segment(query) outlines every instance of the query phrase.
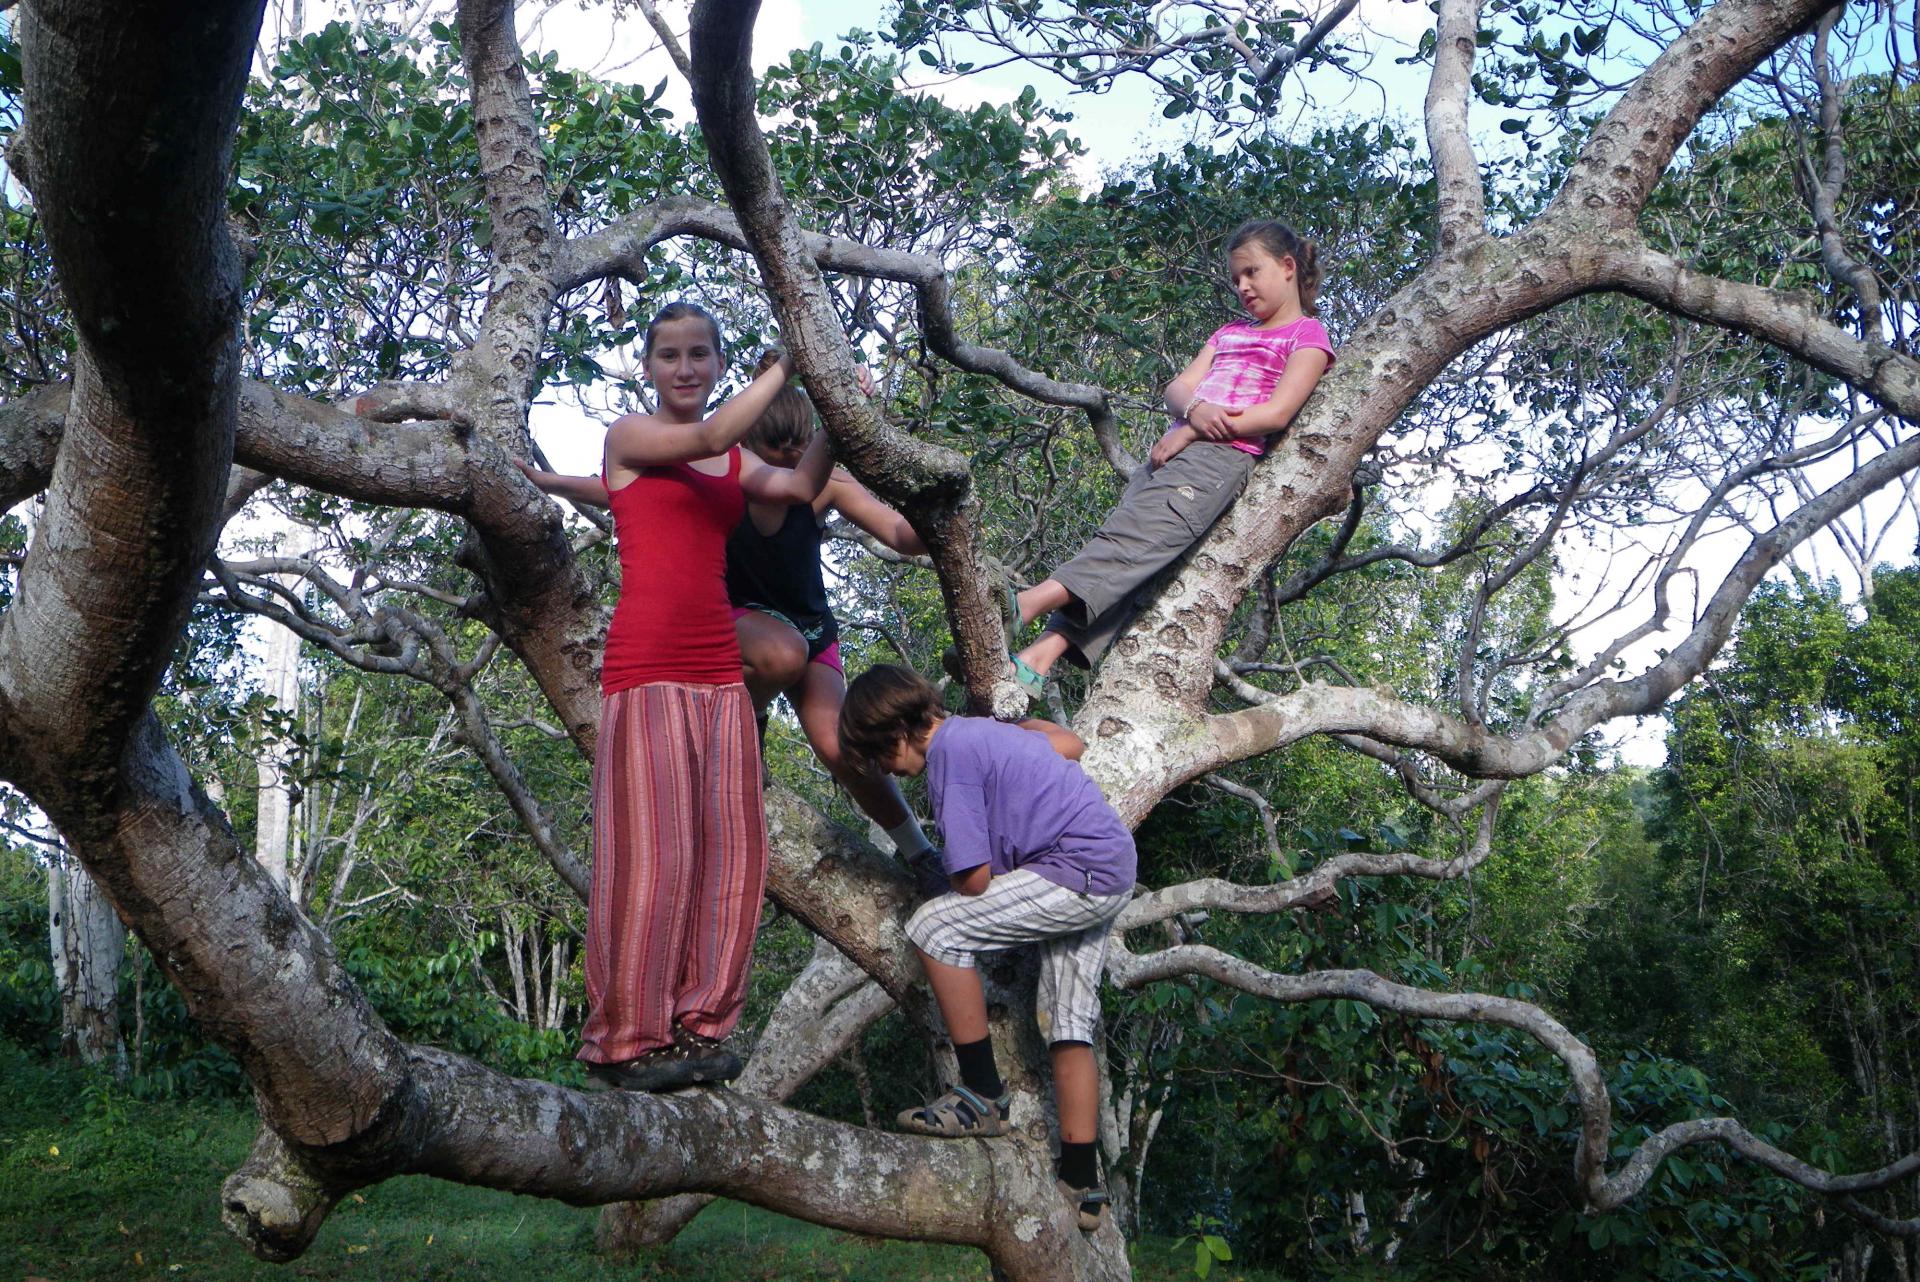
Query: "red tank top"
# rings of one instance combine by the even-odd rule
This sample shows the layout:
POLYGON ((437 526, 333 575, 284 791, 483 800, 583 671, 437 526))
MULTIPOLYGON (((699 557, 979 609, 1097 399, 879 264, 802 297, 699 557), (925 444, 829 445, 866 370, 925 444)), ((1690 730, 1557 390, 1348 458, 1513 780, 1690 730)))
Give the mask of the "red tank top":
POLYGON ((744 515, 745 499, 739 483, 741 461, 739 448, 729 450, 727 474, 712 477, 684 463, 644 468, 633 481, 609 495, 623 582, 603 653, 602 686, 604 695, 652 682, 734 684, 742 681, 741 661, 725 584, 725 552, 728 536, 744 515))

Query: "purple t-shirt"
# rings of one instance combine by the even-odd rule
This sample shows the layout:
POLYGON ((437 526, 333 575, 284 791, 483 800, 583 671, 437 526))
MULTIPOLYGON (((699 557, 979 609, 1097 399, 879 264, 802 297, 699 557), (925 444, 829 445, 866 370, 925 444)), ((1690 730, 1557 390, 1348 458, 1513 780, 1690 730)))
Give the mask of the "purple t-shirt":
POLYGON ((944 865, 951 876, 988 863, 994 876, 1025 868, 1064 888, 1095 895, 1120 894, 1134 887, 1137 861, 1134 838, 1079 764, 1057 754, 1044 735, 988 718, 951 716, 937 724, 927 750, 926 773, 933 815, 944 840, 944 865))
MULTIPOLYGON (((1330 369, 1335 355, 1325 328, 1316 317, 1303 316, 1290 323, 1266 330, 1246 321, 1235 321, 1218 329, 1207 341, 1215 350, 1214 360, 1195 390, 1193 399, 1207 401, 1227 409, 1246 409, 1269 400, 1293 352, 1308 347, 1328 352, 1330 369)), ((1243 438, 1230 443, 1233 447, 1258 456, 1264 452, 1264 439, 1243 438)))

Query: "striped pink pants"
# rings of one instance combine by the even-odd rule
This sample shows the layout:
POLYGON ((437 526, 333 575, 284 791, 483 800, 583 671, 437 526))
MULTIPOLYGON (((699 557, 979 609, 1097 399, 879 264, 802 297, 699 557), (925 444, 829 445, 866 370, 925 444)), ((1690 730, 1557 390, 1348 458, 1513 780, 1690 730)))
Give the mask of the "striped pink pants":
POLYGON ((613 1064, 672 1042, 674 1023, 715 1039, 730 1033, 740 1017, 765 882, 767 857, 759 746, 749 697, 744 686, 652 683, 617 692, 604 700, 593 777, 593 863, 585 963, 589 1007, 579 1059, 613 1064))

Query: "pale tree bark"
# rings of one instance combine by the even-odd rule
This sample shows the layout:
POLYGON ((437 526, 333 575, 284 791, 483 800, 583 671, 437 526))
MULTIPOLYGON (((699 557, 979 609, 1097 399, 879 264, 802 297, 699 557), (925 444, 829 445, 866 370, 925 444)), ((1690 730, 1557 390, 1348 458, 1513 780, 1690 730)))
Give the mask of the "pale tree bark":
MULTIPOLYGON (((300 636, 288 628, 270 628, 262 677, 270 710, 286 721, 287 731, 273 733, 257 764, 258 800, 256 814, 255 857, 283 891, 298 900, 290 870, 299 867, 299 856, 294 848, 296 829, 293 782, 299 756, 290 731, 297 726, 301 711, 299 668, 301 649, 300 636)), ((298 580, 280 575, 280 586, 287 591, 297 590, 298 580)), ((288 549, 290 555, 302 555, 307 549, 297 545, 288 549)))
POLYGON ((128 1066, 126 1047, 121 1035, 118 989, 125 958, 126 929, 81 862, 56 849, 48 864, 50 954, 61 1015, 61 1046, 63 1053, 83 1063, 104 1067, 118 1077, 125 1077, 128 1066))

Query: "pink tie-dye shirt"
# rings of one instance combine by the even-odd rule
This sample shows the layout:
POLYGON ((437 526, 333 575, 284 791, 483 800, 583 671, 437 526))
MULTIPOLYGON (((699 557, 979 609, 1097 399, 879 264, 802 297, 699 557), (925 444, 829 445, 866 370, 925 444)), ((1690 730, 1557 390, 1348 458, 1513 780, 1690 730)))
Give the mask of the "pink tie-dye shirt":
MULTIPOLYGON (((1275 329, 1262 329, 1247 321, 1235 321, 1221 327, 1207 341, 1215 350, 1214 360, 1195 390, 1193 400, 1203 400, 1228 409, 1246 409, 1269 400, 1293 352, 1304 347, 1327 351, 1329 369, 1335 358, 1328 334, 1317 317, 1305 316, 1275 329)), ((1233 447, 1257 456, 1264 454, 1266 437, 1235 439, 1233 447)))

